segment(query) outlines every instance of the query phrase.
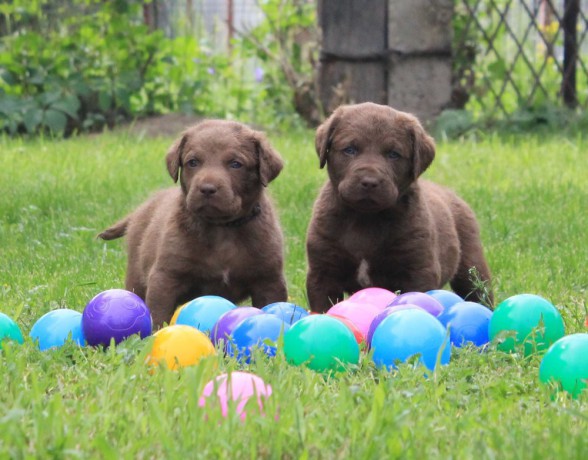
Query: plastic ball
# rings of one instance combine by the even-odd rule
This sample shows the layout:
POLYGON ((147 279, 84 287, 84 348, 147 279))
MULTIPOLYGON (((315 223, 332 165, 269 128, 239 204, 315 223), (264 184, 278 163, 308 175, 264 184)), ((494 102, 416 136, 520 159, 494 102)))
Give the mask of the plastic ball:
POLYGON ((176 308, 168 325, 175 325, 179 314, 182 310, 187 304, 188 303, 185 303, 176 308))
POLYGON ((116 344, 137 333, 142 339, 152 334, 152 321, 150 312, 144 301, 138 296, 132 292, 120 289, 111 289, 100 293, 90 300, 82 314, 82 331, 89 346, 108 346, 113 339, 116 344))
POLYGON ((500 303, 495 310, 489 323, 489 333, 491 342, 503 338, 503 342, 498 343, 498 349, 507 352, 513 352, 518 347, 523 345, 525 357, 537 351, 545 350, 564 335, 564 324, 561 316, 553 304, 538 295, 528 294, 520 294, 508 298, 500 303))
POLYGON ((412 304, 420 307, 434 316, 437 317, 443 312, 443 305, 433 297, 421 292, 407 292, 398 296, 390 303, 389 307, 405 304, 412 304))
POLYGON ((351 321, 361 332, 364 338, 367 336, 371 322, 382 310, 381 308, 367 303, 362 304, 353 302, 349 300, 344 300, 334 305, 327 311, 327 315, 334 315, 344 317, 351 321))
POLYGON ((309 315, 308 311, 301 307, 292 303, 286 302, 278 302, 267 305, 261 309, 266 313, 277 315, 279 317, 285 322, 291 325, 300 319, 309 315))
POLYGON ((338 319, 328 315, 309 315, 294 324, 284 336, 284 354, 289 363, 298 366, 303 364, 316 371, 322 372, 337 371, 344 371, 350 364, 354 365, 359 362, 360 348, 351 330, 338 319))
POLYGON ((396 298, 396 294, 386 289, 375 287, 369 287, 356 292, 348 298, 348 300, 357 303, 366 303, 374 305, 382 309, 386 307, 396 298))
POLYGON ((444 326, 449 328, 451 342, 455 347, 460 347, 468 343, 471 343, 476 346, 483 346, 489 342, 489 324, 493 313, 490 309, 478 303, 462 301, 455 304, 447 309, 442 316, 438 318, 444 326))
POLYGON ((409 309, 420 309, 424 311, 422 308, 412 304, 403 304, 395 306, 391 307, 388 307, 383 310, 373 319, 370 325, 366 339, 367 345, 371 348, 372 337, 375 330, 380 323, 384 319, 396 311, 404 310, 409 309))
POLYGON ((9 340, 14 341, 20 344, 24 342, 23 336, 16 322, 4 313, 0 313, 0 351, 2 348, 2 343, 9 340))
POLYGON ((191 366, 199 363, 202 358, 216 354, 214 346, 207 335, 197 329, 190 326, 180 325, 174 325, 162 328, 153 335, 153 342, 152 347, 146 359, 146 363, 153 369, 158 366, 163 365, 171 370, 176 370, 187 366, 191 366))
POLYGON ((418 361, 423 364, 430 370, 434 370, 439 356, 441 365, 448 364, 450 360, 451 346, 446 329, 435 317, 426 312, 419 309, 408 309, 395 312, 384 319, 375 330, 372 339, 373 361, 377 367, 395 368, 397 362, 405 362, 410 358, 418 355, 418 361))
POLYGON ((365 337, 362 332, 358 329, 356 325, 348 319, 342 316, 332 314, 328 315, 339 320, 342 322, 350 329, 354 336, 357 343, 361 345, 362 342, 365 342, 365 337))
POLYGON ((186 325, 194 327, 203 332, 210 332, 216 323, 223 314, 233 309, 237 308, 235 304, 223 297, 211 295, 199 297, 189 302, 182 308, 177 317, 175 325, 186 325))
POLYGON ((211 338, 214 344, 218 346, 222 343, 223 348, 226 352, 229 340, 232 336, 234 329, 245 319, 249 317, 264 314, 262 310, 249 306, 233 308, 232 309, 222 314, 211 330, 211 338))
POLYGON ((440 289, 432 290, 426 292, 426 294, 434 298, 446 309, 450 307, 454 304, 458 302, 463 302, 464 300, 463 298, 451 291, 440 289))
POLYGON ((228 417, 230 404, 234 404, 234 409, 236 413, 242 421, 246 420, 247 412, 246 408, 252 410, 253 404, 248 404, 252 397, 255 397, 259 413, 263 414, 264 401, 268 399, 272 393, 272 387, 265 383, 263 379, 253 373, 235 371, 229 374, 223 374, 208 382, 203 389, 198 405, 203 408, 210 402, 217 400, 220 405, 221 412, 223 417, 228 417))
POLYGON ((290 326, 275 315, 264 314, 247 317, 237 325, 233 331, 231 339, 226 346, 227 354, 245 362, 250 362, 253 349, 257 347, 261 348, 265 354, 271 357, 275 356, 277 349, 275 345, 282 334, 288 330, 290 326))
POLYGON ((56 309, 45 314, 35 322, 29 334, 32 339, 38 342, 39 349, 42 351, 52 348, 60 347, 64 345, 68 339, 80 346, 85 346, 85 340, 82 328, 82 313, 69 309, 56 309))
POLYGON ((558 340, 551 346, 543 357, 541 363, 539 370, 539 377, 541 382, 545 383, 556 382, 559 388, 570 394, 573 398, 577 398, 586 388, 588 380, 588 333, 578 333, 566 336, 558 340))

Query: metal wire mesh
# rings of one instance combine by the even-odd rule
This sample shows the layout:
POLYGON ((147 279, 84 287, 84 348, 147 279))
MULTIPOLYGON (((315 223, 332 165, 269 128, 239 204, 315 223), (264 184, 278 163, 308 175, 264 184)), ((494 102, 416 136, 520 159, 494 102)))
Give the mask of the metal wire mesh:
POLYGON ((570 107, 588 108, 588 65, 586 58, 588 39, 587 1, 581 0, 456 0, 454 24, 454 89, 453 106, 460 108, 466 107, 474 112, 489 115, 510 115, 518 109, 537 107, 546 104, 564 104, 570 107))

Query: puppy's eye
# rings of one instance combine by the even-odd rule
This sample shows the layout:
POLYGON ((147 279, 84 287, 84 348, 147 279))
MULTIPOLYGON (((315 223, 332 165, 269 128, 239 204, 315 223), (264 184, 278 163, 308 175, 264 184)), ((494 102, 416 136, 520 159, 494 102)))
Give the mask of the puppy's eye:
POLYGON ((394 160, 401 158, 401 154, 398 152, 394 150, 391 150, 386 153, 386 157, 389 159, 394 160))
POLYGON ((345 154, 349 156, 353 156, 357 155, 358 151, 354 146, 347 146, 342 150, 344 154, 345 154))
POLYGON ((195 168, 199 165, 199 161, 195 159, 190 159, 186 162, 186 166, 190 168, 195 168))
POLYGON ((229 163, 229 167, 233 169, 240 169, 243 165, 241 162, 234 160, 229 163))

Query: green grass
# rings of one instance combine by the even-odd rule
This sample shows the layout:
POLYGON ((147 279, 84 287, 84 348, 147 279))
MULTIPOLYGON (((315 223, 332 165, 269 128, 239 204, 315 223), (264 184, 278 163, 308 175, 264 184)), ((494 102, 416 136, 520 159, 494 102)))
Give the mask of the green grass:
MULTIPOLYGON (((355 459, 406 458, 584 458, 588 456, 588 397, 573 400, 555 395, 538 381, 539 356, 506 355, 492 348, 484 354, 468 348, 453 352, 451 364, 428 377, 406 365, 393 374, 374 369, 366 354, 357 369, 332 378, 286 364, 283 357, 259 359, 249 367, 221 357, 181 371, 149 374, 143 364, 149 341, 130 340, 107 352, 68 345, 55 351, 39 352, 28 339, 23 346, 5 345, 0 355, 0 458, 351 458, 355 459), (232 416, 224 422, 216 411, 205 412, 196 405, 204 383, 223 371, 240 367, 254 371, 274 387, 264 417, 252 413, 245 424, 232 416)), ((15 319, 26 336, 39 316, 61 306, 81 311, 89 299, 102 290, 123 287, 126 258, 123 241, 104 243, 94 235, 143 201, 153 190, 172 185, 162 160, 171 139, 148 139, 113 133, 63 141, 0 139, 0 310, 15 319)), ((581 136, 526 136, 506 138, 490 134, 482 140, 453 141, 439 144, 437 158, 425 176, 455 189, 472 205, 480 221, 485 249, 494 274, 496 301, 524 292, 542 295, 560 307, 568 333, 584 331, 587 299, 588 141, 581 136)), ((287 162, 284 171, 269 187, 279 209, 286 240, 286 270, 291 300, 305 306, 305 234, 314 198, 327 173, 319 169, 311 132, 269 135, 287 162)))

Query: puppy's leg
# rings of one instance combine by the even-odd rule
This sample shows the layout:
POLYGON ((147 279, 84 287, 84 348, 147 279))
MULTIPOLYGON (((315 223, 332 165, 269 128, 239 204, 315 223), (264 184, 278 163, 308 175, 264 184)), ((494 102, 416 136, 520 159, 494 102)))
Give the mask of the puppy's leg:
POLYGON ((251 297, 252 305, 257 308, 262 308, 270 303, 287 301, 287 290, 286 283, 282 275, 275 279, 264 279, 260 282, 256 282, 251 288, 251 297))
POLYGON ((345 290, 343 284, 338 281, 338 276, 325 276, 321 270, 309 269, 306 282, 307 294, 309 304, 311 311, 319 313, 324 313, 329 310, 331 306, 343 300, 345 290))
POLYGON ((457 228, 460 241, 461 257, 459 262, 457 271, 450 283, 451 287, 455 292, 466 300, 486 304, 492 308, 493 302, 493 295, 491 289, 491 273, 483 253, 479 229, 477 222, 472 211, 468 208, 463 207, 460 213, 456 215, 457 228), (470 272, 471 269, 475 269, 479 277, 479 281, 483 282, 486 288, 476 284, 470 272))
POLYGON ((178 299, 182 297, 186 288, 175 278, 160 270, 152 270, 149 276, 145 297, 145 301, 151 312, 152 316, 154 329, 158 329, 162 327, 164 323, 169 323, 172 317, 178 302, 178 299))

